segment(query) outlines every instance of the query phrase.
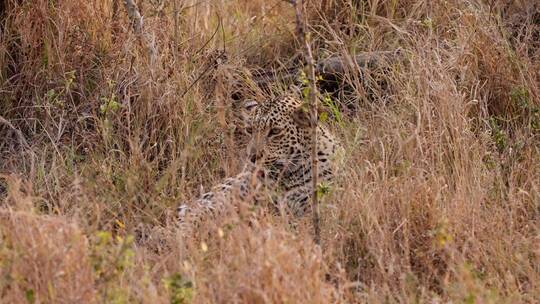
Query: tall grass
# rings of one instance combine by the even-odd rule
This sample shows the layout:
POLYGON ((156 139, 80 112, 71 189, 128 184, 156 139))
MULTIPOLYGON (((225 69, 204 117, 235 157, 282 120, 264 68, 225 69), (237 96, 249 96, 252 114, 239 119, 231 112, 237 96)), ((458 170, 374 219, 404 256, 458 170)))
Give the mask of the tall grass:
MULTIPOLYGON (((70 1, 5 1, 1 15, 0 82, 0 174, 0 300, 9 303, 134 303, 233 303, 356 303, 401 302, 532 303, 540 301, 540 205, 540 47, 540 7, 532 1, 451 0, 363 1, 332 0, 309 3, 307 9, 314 54, 320 60, 336 54, 348 58, 361 51, 402 49, 403 59, 360 72, 352 65, 344 77, 341 90, 331 95, 342 112, 340 123, 328 121, 346 148, 346 164, 330 194, 323 198, 321 247, 314 245, 309 217, 294 224, 260 209, 247 208, 228 213, 202 226, 196 235, 183 235, 174 224, 174 207, 227 176, 239 172, 243 151, 237 137, 237 96, 262 100, 268 95, 253 84, 251 71, 302 64, 294 31, 294 9, 285 1, 139 1, 146 32, 156 46, 155 58, 150 58, 143 40, 133 32, 122 2, 110 0, 70 1), (142 231, 146 236, 144 242, 134 242, 133 237, 142 231)), ((272 90, 282 90, 283 84, 276 83, 272 90)))

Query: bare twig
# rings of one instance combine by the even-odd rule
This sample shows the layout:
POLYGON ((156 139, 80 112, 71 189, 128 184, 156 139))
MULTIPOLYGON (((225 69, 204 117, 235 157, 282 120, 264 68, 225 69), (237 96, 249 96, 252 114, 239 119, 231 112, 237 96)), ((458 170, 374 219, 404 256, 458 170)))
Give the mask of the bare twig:
POLYGON ((315 63, 313 57, 309 39, 309 34, 306 30, 306 21, 304 20, 303 9, 303 0, 297 0, 292 4, 294 4, 296 16, 297 34, 304 49, 304 55, 308 72, 307 75, 310 87, 308 99, 310 107, 311 131, 311 165, 312 187, 312 211, 314 230, 314 239, 316 244, 320 246, 320 209, 317 192, 318 182, 317 138, 318 118, 317 90, 315 68, 315 63))

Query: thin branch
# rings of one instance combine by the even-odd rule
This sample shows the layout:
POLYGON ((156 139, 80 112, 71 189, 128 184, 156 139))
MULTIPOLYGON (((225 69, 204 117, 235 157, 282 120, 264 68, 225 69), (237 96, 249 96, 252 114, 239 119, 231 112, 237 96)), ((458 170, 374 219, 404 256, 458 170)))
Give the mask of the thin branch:
POLYGON ((216 13, 217 16, 219 21, 220 21, 216 27, 215 31, 213 33, 209 39, 194 53, 197 54, 198 54, 206 48, 210 42, 214 39, 216 35, 219 30, 220 27, 221 17, 216 13))
POLYGON ((318 170, 317 147, 318 110, 317 97, 317 90, 315 69, 315 63, 313 57, 309 39, 309 35, 306 30, 306 21, 304 20, 303 9, 303 0, 298 0, 294 2, 297 30, 297 34, 304 48, 304 55, 308 72, 307 74, 310 86, 308 99, 310 108, 311 130, 311 159, 312 193, 312 211, 314 230, 314 239, 316 244, 320 245, 321 240, 320 223, 320 207, 317 194, 318 182, 318 170))

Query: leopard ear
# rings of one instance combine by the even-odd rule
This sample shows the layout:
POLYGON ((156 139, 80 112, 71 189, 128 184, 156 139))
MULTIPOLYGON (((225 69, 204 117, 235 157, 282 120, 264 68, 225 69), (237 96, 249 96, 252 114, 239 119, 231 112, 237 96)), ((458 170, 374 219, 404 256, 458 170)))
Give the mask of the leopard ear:
POLYGON ((257 101, 250 99, 249 99, 242 102, 242 109, 240 113, 241 120, 239 124, 237 124, 245 133, 251 135, 251 125, 255 111, 258 105, 257 101))
POLYGON ((313 122, 308 111, 308 110, 301 106, 294 110, 293 115, 292 114, 293 119, 297 125, 303 128, 306 128, 313 127, 316 122, 313 122))
POLYGON ((249 99, 249 100, 244 101, 243 105, 245 110, 248 112, 250 112, 254 111, 257 106, 258 106, 258 102, 254 100, 249 99))

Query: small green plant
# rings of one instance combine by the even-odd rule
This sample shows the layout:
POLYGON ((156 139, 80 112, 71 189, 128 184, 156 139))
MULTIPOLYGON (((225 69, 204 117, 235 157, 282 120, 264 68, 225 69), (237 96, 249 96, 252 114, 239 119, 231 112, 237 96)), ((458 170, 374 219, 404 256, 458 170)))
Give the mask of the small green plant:
MULTIPOLYGON (((303 99, 307 101, 309 97, 310 90, 309 83, 310 82, 305 72, 306 71, 301 71, 299 77, 299 79, 303 88, 302 89, 302 95, 303 99)), ((323 79, 324 78, 320 75, 317 75, 315 81, 316 82, 322 81, 323 79)))
MULTIPOLYGON (((113 114, 117 113, 120 107, 120 104, 115 93, 111 92, 109 96, 101 97, 101 104, 99 109, 102 116, 103 116, 102 121, 102 135, 106 143, 110 144, 112 140, 113 130, 113 123, 112 118, 113 114)), ((112 90, 114 84, 112 81, 108 81, 109 90, 113 91, 112 90)))
MULTIPOLYGON (((322 99, 322 106, 327 109, 329 109, 331 114, 338 123, 340 127, 344 127, 343 126, 342 116, 336 102, 331 98, 329 94, 325 94, 322 99)), ((309 107, 307 103, 310 93, 309 80, 306 75, 304 71, 302 71, 299 76, 299 79, 302 85, 302 97, 304 101, 304 106, 307 112, 309 107)), ((319 117, 318 117, 321 122, 326 122, 329 118, 329 113, 325 111, 320 111, 319 117)), ((318 75, 316 79, 317 82, 323 80, 322 76, 318 75)))
POLYGON ((303 100, 307 101, 308 100, 309 92, 310 94, 309 80, 305 72, 305 71, 302 70, 300 73, 299 78, 300 81, 302 86, 302 96, 303 100))
POLYGON ((499 152, 501 152, 505 150, 507 146, 507 137, 504 131, 502 130, 501 125, 498 119, 494 117, 490 117, 489 123, 491 128, 491 134, 494 142, 499 152))
POLYGON ((526 87, 522 86, 517 86, 512 89, 510 93, 510 99, 518 108, 523 118, 527 119, 528 124, 532 129, 536 131, 540 130, 540 107, 535 104, 531 100, 529 91, 526 87))
POLYGON ((342 116, 337 104, 328 94, 325 94, 325 95, 322 100, 323 105, 329 109, 330 109, 332 115, 342 129, 344 127, 342 119, 342 116))
POLYGON ((513 103, 517 105, 519 108, 524 109, 528 109, 530 106, 530 99, 529 92, 526 88, 522 86, 518 86, 513 88, 510 93, 510 97, 513 103))
POLYGON ((193 283, 189 280, 185 278, 179 273, 176 273, 171 276, 163 280, 166 289, 169 293, 170 301, 171 304, 184 304, 191 303, 194 291, 193 290, 193 283))
POLYGON ((65 73, 64 90, 66 92, 67 92, 71 91, 72 87, 75 80, 75 72, 77 72, 73 70, 65 73))
POLYGON ((28 303, 35 303, 35 293, 33 289, 27 289, 25 292, 25 297, 28 303))
POLYGON ((453 238, 448 229, 449 223, 448 225, 448 220, 444 219, 436 225, 429 233, 433 238, 434 246, 441 248, 445 247, 448 243, 452 242, 453 238))
POLYGON ((486 283, 485 278, 481 271, 478 270, 473 264, 466 261, 456 267, 456 273, 459 278, 456 282, 450 285, 449 291, 452 296, 459 300, 460 303, 468 303, 472 304, 477 303, 499 303, 503 302, 499 293, 496 289, 492 288, 486 283))
POLYGON ((50 89, 45 93, 44 101, 46 105, 51 105, 59 107, 63 107, 66 104, 65 99, 67 95, 71 92, 73 85, 75 81, 75 71, 69 71, 64 74, 65 79, 64 80, 64 86, 50 89))
POLYGON ((421 23, 422 25, 423 26, 431 30, 432 30, 434 26, 433 21, 431 18, 427 17, 428 18, 423 19, 421 23))
POLYGON ((322 182, 317 185, 316 194, 318 199, 321 199, 326 195, 330 193, 331 188, 329 184, 322 182))
POLYGON ((102 294, 103 298, 109 303, 129 303, 129 296, 126 291, 116 286, 116 282, 124 276, 125 271, 133 267, 134 250, 132 250, 133 240, 133 236, 128 236, 124 237, 118 236, 114 238, 111 232, 107 231, 97 231, 95 235, 94 242, 92 248, 91 260, 93 264, 95 274, 99 283, 104 286, 102 294))
POLYGON ((102 97, 101 99, 102 103, 100 107, 100 112, 105 115, 109 113, 113 113, 117 112, 120 106, 120 105, 117 101, 117 96, 113 93, 111 93, 111 95, 107 97, 102 97))
POLYGON ((65 103, 62 97, 64 93, 63 89, 59 92, 58 93, 55 89, 52 89, 48 90, 45 96, 45 105, 50 105, 55 106, 62 107, 65 103))
POLYGON ((116 95, 113 90, 114 86, 114 82, 109 80, 108 83, 108 87, 111 92, 108 96, 103 96, 100 98, 101 102, 101 104, 99 108, 101 114, 104 116, 105 124, 107 124, 107 121, 110 120, 110 115, 114 114, 119 110, 120 106, 120 104, 116 95))
POLYGON ((399 161, 396 165, 394 170, 396 175, 398 176, 407 173, 410 168, 411 170, 412 164, 412 163, 410 160, 406 159, 405 160, 399 161))

